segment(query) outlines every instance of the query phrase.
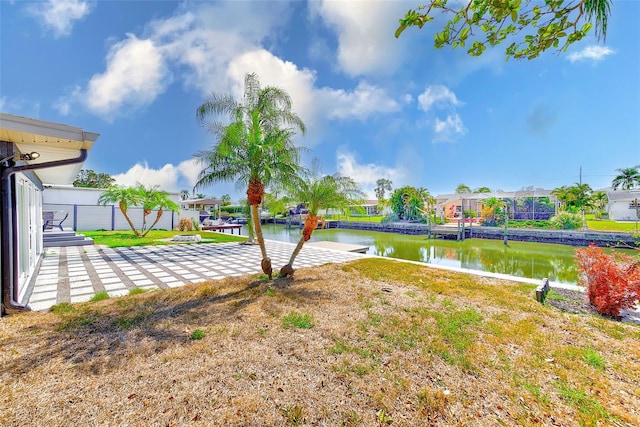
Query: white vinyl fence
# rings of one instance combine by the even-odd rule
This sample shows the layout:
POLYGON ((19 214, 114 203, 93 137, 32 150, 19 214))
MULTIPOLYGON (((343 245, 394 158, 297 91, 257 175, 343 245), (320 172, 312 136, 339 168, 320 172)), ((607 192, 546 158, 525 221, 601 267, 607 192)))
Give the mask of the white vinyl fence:
MULTIPOLYGON (((63 204, 43 203, 42 211, 63 211, 69 214, 67 218, 62 225, 65 229, 71 228, 75 231, 120 230, 130 230, 130 227, 124 216, 117 205, 93 205, 63 204)), ((180 218, 193 218, 197 220, 199 216, 198 211, 184 209, 177 213, 169 211, 163 211, 163 214, 159 221, 153 228, 171 230, 178 226, 180 218)), ((133 207, 128 209, 127 214, 137 229, 142 228, 143 214, 143 209, 138 207, 133 207)), ((147 227, 150 227, 157 217, 157 211, 152 211, 147 217, 147 227)))

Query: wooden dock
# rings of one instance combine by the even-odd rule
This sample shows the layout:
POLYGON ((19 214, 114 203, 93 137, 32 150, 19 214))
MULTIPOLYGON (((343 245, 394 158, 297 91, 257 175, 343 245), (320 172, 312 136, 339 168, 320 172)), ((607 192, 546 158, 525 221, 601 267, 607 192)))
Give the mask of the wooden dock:
POLYGON ((341 243, 329 241, 318 241, 314 242, 306 243, 306 245, 316 247, 336 250, 348 252, 366 253, 369 249, 369 246, 341 243))
POLYGON ((213 225, 203 225, 200 230, 207 231, 214 231, 225 232, 225 230, 229 229, 231 234, 234 234, 232 230, 237 229, 238 231, 238 235, 240 235, 240 231, 243 225, 239 224, 217 224, 213 225))

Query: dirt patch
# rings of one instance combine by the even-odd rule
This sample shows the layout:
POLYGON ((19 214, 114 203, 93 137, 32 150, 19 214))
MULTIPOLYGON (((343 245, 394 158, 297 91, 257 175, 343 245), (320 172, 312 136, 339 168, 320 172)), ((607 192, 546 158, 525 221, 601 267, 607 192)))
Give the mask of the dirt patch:
POLYGON ((560 288, 552 288, 551 293, 545 302, 545 304, 556 308, 564 312, 579 314, 588 314, 599 315, 595 309, 590 303, 585 292, 560 288))

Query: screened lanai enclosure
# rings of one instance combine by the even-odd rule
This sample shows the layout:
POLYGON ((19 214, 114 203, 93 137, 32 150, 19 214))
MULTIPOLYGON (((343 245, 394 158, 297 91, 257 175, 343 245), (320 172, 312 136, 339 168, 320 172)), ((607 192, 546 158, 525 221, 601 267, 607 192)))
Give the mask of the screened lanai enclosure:
POLYGON ((536 189, 506 192, 450 194, 438 196, 436 212, 446 221, 455 221, 463 218, 487 218, 494 214, 496 201, 504 203, 509 220, 548 220, 558 212, 558 202, 557 197, 551 194, 551 190, 536 189))

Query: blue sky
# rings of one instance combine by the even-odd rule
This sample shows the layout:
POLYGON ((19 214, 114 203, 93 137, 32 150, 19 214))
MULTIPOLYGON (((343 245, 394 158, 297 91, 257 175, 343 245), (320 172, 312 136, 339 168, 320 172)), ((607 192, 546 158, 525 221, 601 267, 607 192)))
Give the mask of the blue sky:
MULTIPOLYGON (((32 2, 0 0, 0 111, 75 126, 101 134, 84 167, 113 175, 121 185, 156 185, 168 191, 191 189, 199 169, 191 160, 195 152, 210 147, 214 140, 195 119, 195 109, 212 91, 240 95, 245 73, 257 72, 263 85, 276 85, 290 92, 294 109, 304 120, 309 131, 295 142, 311 149, 304 162, 319 157, 325 173, 337 172, 353 177, 371 196, 377 178, 391 179, 395 188, 404 185, 425 187, 433 194, 452 193, 458 184, 509 191, 531 186, 550 189, 577 182, 582 167, 582 180, 596 189, 609 186, 616 169, 640 164, 640 1, 613 1, 606 43, 598 42, 593 34, 561 54, 549 53, 533 61, 505 61, 503 48, 489 50, 480 58, 469 57, 463 50, 433 50, 432 29, 408 29, 399 40, 393 36, 399 18, 420 1, 236 1, 230 2, 106 1, 57 0, 32 2)), ((197 190, 211 197, 229 193, 235 201, 245 195, 231 183, 197 190)))

